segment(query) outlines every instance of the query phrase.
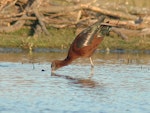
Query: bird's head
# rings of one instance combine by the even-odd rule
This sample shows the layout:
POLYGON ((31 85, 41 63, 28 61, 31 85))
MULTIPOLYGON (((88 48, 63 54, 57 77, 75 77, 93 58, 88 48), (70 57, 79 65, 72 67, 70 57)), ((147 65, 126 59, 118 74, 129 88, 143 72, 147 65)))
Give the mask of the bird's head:
POLYGON ((53 62, 52 60, 51 67, 51 71, 52 73, 61 67, 62 67, 61 63, 62 62, 58 60, 54 60, 53 62))

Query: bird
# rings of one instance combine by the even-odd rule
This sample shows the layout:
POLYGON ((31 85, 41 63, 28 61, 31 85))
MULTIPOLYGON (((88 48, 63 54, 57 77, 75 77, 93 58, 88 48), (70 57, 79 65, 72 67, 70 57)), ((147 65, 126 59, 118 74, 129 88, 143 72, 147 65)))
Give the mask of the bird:
POLYGON ((98 47, 99 45, 103 40, 105 35, 109 35, 110 30, 111 26, 106 24, 100 24, 104 21, 105 17, 106 16, 102 16, 99 20, 92 25, 88 27, 76 36, 76 37, 70 46, 67 57, 63 60, 56 60, 52 61, 51 66, 51 72, 53 73, 58 69, 64 66, 66 66, 70 64, 73 61, 79 58, 89 58, 91 65, 91 76, 93 73, 94 65, 93 61, 91 57, 95 51, 98 47))

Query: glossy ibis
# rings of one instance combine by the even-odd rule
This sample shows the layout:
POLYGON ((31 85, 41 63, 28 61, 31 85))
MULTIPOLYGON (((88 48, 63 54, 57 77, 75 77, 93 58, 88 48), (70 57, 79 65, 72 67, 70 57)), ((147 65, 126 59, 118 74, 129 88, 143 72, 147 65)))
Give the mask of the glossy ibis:
POLYGON ((110 31, 111 26, 108 26, 110 25, 106 23, 106 25, 104 24, 100 24, 104 21, 105 17, 101 17, 97 22, 87 28, 77 35, 77 37, 76 37, 71 45, 69 50, 68 53, 67 57, 63 60, 54 60, 51 65, 52 74, 55 70, 56 70, 60 68, 69 64, 76 59, 82 57, 86 57, 90 58, 91 66, 91 74, 93 73, 93 69, 94 65, 91 57, 94 52, 97 48, 98 46, 102 41, 105 35, 108 35, 110 31))

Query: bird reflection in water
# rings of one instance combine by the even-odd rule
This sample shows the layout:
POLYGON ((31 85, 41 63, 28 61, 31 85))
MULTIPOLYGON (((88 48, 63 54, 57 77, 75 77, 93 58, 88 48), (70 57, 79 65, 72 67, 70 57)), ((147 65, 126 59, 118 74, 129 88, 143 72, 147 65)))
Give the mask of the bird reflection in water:
POLYGON ((56 73, 52 73, 51 76, 63 78, 70 81, 70 83, 80 87, 89 88, 94 88, 98 86, 98 83, 93 80, 90 78, 85 79, 81 78, 75 78, 70 76, 57 74, 56 73))

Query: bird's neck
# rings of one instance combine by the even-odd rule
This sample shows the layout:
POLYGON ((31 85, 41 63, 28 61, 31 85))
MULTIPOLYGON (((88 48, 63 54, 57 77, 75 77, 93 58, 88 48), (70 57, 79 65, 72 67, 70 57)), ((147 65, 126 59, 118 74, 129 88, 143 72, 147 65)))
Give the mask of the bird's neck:
POLYGON ((67 58, 66 59, 58 61, 57 63, 59 67, 58 68, 65 66, 66 66, 72 62, 74 60, 67 58))

